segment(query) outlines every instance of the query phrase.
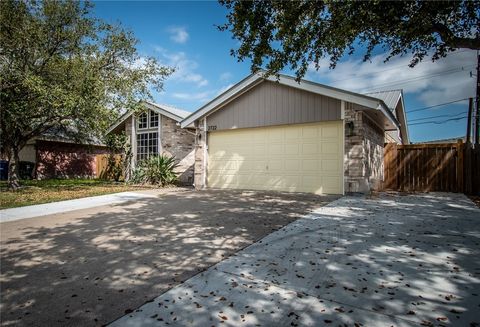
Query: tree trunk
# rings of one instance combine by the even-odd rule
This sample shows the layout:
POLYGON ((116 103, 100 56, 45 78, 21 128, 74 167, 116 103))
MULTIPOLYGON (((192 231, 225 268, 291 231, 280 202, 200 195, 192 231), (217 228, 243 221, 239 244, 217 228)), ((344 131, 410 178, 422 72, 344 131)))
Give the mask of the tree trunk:
POLYGON ((14 147, 10 150, 9 157, 8 178, 8 188, 12 190, 16 190, 20 187, 19 174, 19 151, 18 147, 14 147))

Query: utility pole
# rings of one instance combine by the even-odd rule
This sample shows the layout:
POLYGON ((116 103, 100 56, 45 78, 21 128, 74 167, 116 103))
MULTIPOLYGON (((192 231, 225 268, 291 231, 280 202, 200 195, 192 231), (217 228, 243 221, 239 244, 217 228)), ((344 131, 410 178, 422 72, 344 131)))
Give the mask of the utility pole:
POLYGON ((476 98, 476 104, 475 125, 475 130, 474 128, 475 136, 475 144, 478 146, 480 142, 480 54, 478 50, 477 53, 477 71, 476 98))
POLYGON ((467 124, 466 141, 465 141, 467 145, 471 142, 471 136, 472 118, 473 109, 474 105, 473 98, 469 98, 469 103, 467 120, 467 124))

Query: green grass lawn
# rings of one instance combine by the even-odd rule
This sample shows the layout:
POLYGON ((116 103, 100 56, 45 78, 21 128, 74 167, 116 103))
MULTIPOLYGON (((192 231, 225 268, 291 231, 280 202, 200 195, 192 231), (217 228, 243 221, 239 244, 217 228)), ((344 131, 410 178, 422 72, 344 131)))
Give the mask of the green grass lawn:
POLYGON ((146 187, 129 185, 124 183, 117 183, 109 181, 90 179, 51 179, 49 180, 25 180, 21 181, 21 189, 14 191, 7 190, 7 181, 0 181, 0 209, 10 208, 59 201, 79 198, 142 189, 146 187))

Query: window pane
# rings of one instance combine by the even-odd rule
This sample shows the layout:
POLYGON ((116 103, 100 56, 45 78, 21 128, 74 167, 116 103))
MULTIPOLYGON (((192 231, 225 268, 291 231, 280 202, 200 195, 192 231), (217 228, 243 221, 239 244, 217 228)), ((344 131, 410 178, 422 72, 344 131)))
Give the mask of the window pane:
POLYGON ((159 119, 159 114, 152 111, 150 111, 150 127, 158 127, 159 119))
POLYGON ((151 155, 158 155, 158 132, 153 132, 155 133, 149 132, 151 133, 141 133, 137 134, 137 160, 142 160, 147 158, 151 155))
POLYGON ((147 122, 148 120, 147 115, 146 113, 142 113, 138 118, 138 127, 139 129, 143 129, 147 128, 147 122))

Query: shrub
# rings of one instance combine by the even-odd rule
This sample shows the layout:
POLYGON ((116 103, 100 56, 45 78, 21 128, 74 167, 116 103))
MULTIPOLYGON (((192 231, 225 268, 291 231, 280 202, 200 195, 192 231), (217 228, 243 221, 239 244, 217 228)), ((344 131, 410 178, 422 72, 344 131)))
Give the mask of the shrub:
POLYGON ((152 156, 139 162, 136 168, 133 173, 132 180, 134 183, 149 184, 159 184, 163 186, 167 185, 172 184, 177 181, 177 174, 173 171, 178 165, 175 161, 175 157, 171 157, 164 155, 158 156, 152 156))

